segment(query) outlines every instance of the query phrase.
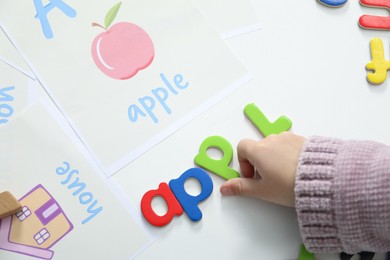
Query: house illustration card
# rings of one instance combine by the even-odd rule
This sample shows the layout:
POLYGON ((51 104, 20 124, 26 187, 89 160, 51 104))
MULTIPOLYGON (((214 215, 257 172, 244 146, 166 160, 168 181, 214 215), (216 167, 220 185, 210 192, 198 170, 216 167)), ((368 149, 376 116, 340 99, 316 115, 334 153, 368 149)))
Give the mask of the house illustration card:
POLYGON ((82 1, 70 0, 28 1, 21 6, 17 1, 5 0, 0 11, 0 18, 28 63, 33 71, 106 174, 110 176, 147 151, 155 145, 251 79, 251 76, 214 29, 209 24, 197 8, 188 1, 175 0, 161 1, 152 0, 138 1, 82 1))
POLYGON ((148 245, 152 240, 133 211, 131 204, 123 200, 119 191, 91 161, 82 151, 82 145, 75 139, 63 120, 55 114, 55 108, 52 103, 37 103, 18 115, 6 125, 0 127, 1 156, 0 175, 0 190, 10 190, 19 200, 23 207, 21 211, 0 221, 0 259, 128 259, 148 245))
POLYGON ((73 225, 60 207, 58 203, 48 192, 42 185, 38 185, 19 200, 23 206, 22 210, 13 215, 0 220, 0 250, 4 250, 23 255, 31 256, 43 259, 52 259, 54 254, 49 248, 60 240, 73 229, 73 225))

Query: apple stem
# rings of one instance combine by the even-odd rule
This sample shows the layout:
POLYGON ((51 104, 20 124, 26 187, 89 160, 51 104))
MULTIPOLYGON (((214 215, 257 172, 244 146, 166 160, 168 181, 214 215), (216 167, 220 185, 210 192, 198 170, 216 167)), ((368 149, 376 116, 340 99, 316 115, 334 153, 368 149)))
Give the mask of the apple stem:
POLYGON ((107 29, 101 25, 97 23, 94 22, 90 25, 92 26, 96 26, 102 28, 107 31, 107 29))

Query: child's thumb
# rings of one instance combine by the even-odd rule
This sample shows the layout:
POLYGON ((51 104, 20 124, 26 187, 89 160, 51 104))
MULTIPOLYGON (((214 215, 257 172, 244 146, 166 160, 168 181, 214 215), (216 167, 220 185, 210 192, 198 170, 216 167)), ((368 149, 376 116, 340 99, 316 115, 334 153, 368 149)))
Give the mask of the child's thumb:
POLYGON ((256 179, 248 178, 234 178, 224 182, 220 188, 220 190, 221 194, 227 196, 232 195, 245 196, 256 197, 260 197, 261 189, 261 181, 256 179))

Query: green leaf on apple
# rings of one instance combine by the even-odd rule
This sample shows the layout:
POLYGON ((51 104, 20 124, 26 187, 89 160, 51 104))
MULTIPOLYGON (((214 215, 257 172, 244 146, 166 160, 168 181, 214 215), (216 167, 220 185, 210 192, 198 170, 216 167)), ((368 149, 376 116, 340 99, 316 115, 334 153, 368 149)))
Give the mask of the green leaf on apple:
POLYGON ((117 14, 122 3, 123 2, 118 2, 120 3, 115 4, 108 12, 106 15, 105 20, 105 27, 107 30, 115 18, 117 14))

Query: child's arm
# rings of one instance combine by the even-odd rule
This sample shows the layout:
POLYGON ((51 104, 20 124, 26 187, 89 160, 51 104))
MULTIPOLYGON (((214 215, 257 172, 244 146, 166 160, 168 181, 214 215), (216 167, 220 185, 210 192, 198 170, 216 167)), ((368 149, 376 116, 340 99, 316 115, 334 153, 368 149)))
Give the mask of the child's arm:
POLYGON ((272 135, 260 141, 244 140, 238 144, 238 154, 242 178, 231 179, 221 186, 221 194, 226 195, 242 195, 255 197, 287 206, 296 207, 302 237, 308 250, 314 252, 339 252, 356 253, 362 251, 371 251, 384 252, 390 250, 390 147, 378 143, 366 141, 343 141, 339 139, 320 137, 312 137, 308 139, 287 132, 277 135, 272 135), (255 178, 256 170, 261 177, 255 178))
POLYGON ((301 234, 309 251, 318 252, 344 252, 353 254, 361 251, 384 252, 390 250, 390 147, 379 143, 368 141, 343 141, 339 139, 322 137, 310 137, 303 148, 298 165, 295 191, 296 195, 296 205, 301 234))

